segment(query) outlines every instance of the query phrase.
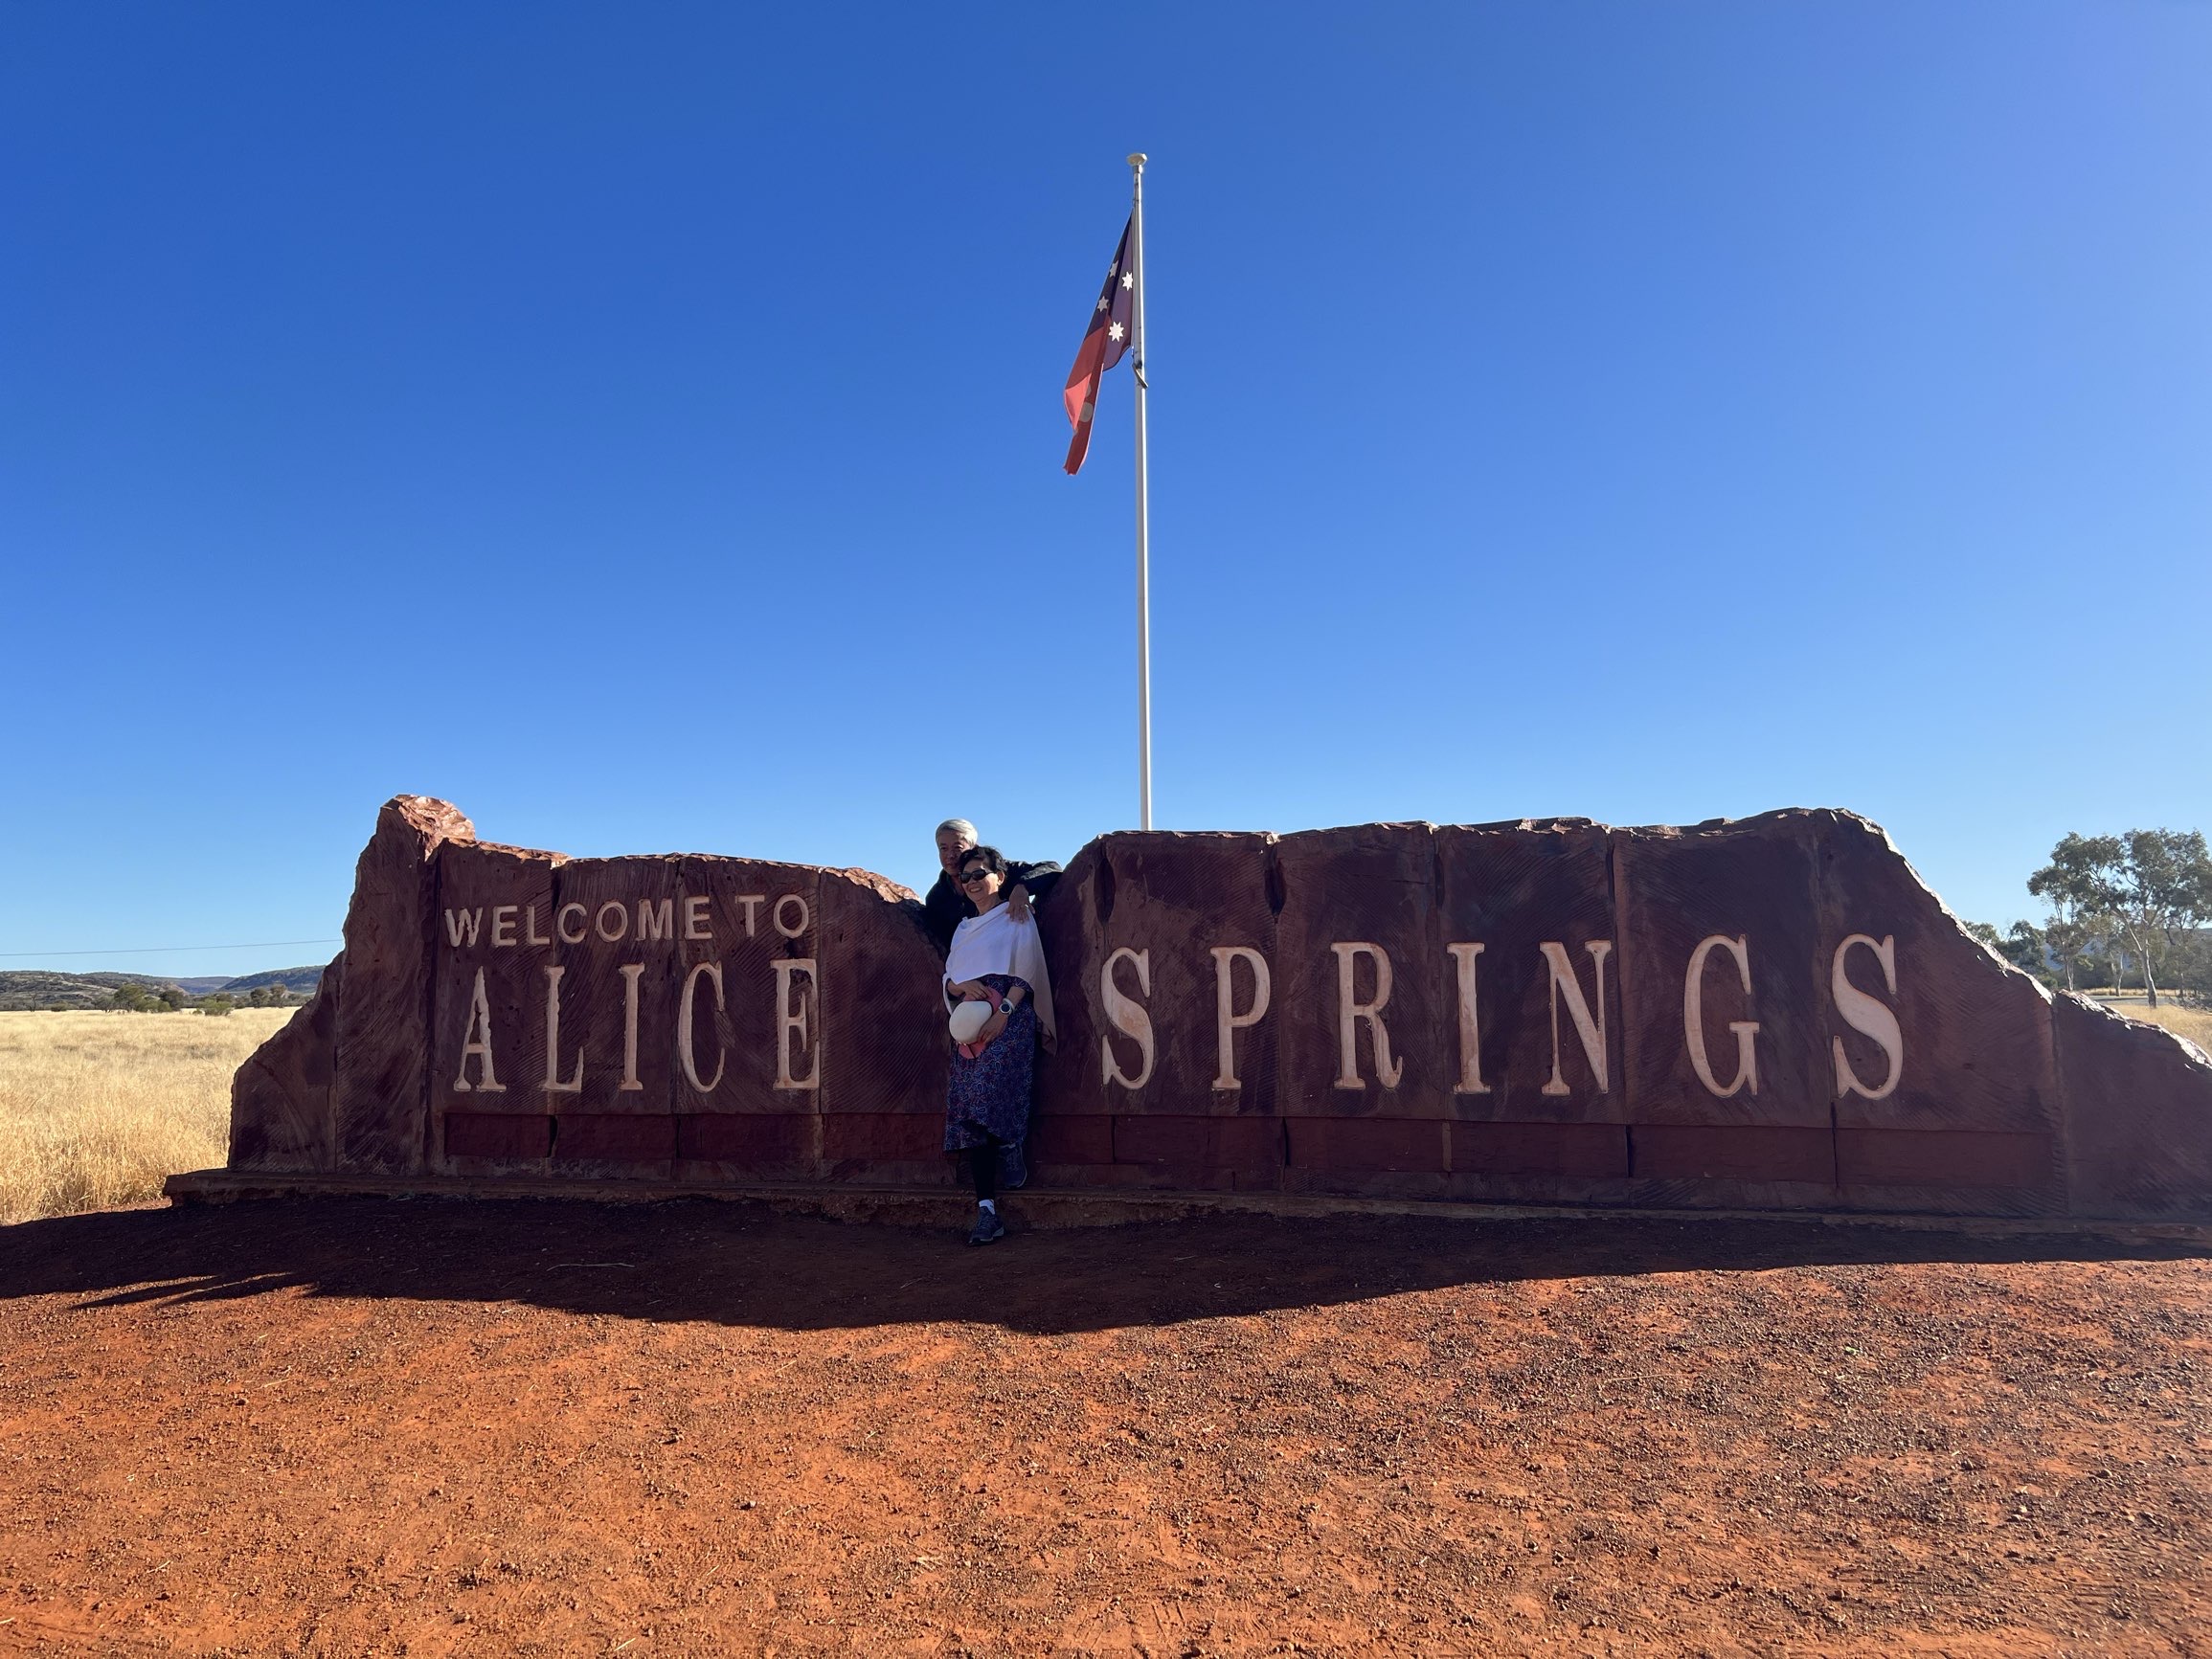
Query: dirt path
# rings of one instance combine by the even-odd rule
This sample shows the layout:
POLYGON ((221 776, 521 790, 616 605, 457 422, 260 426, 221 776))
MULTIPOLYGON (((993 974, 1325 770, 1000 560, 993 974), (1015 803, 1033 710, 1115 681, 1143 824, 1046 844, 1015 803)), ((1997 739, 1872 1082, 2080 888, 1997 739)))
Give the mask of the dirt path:
POLYGON ((331 1654, 2212 1654, 2212 1262, 2191 1249, 1757 1223, 1210 1221, 1022 1235, 984 1252, 934 1233, 777 1218, 745 1206, 327 1201, 84 1215, 0 1230, 0 1652, 331 1654))

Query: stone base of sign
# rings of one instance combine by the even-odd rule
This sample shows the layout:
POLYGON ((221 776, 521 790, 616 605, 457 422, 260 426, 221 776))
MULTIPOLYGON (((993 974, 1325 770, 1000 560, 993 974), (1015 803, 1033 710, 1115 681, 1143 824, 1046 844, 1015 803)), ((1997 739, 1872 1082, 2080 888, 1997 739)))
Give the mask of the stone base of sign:
MULTIPOLYGON (((842 1222, 959 1230, 973 1217, 973 1198, 937 1188, 597 1179, 421 1177, 346 1176, 259 1177, 215 1169, 172 1175, 163 1192, 173 1207, 214 1206, 284 1199, 370 1198, 392 1199, 585 1201, 632 1204, 695 1200, 759 1204, 776 1213, 842 1222)), ((1030 1186, 1001 1200, 1015 1227, 1063 1229, 1185 1221, 1211 1216, 1258 1215, 1289 1220, 1362 1217, 1429 1218, 1474 1223, 1655 1221, 1682 1223, 1691 1219, 1673 1208, 1477 1203, 1274 1193, 1104 1192, 1030 1186)), ((1707 1209, 1693 1218, 1702 1222, 1753 1222, 1938 1233, 1981 1238, 2077 1237, 2212 1246, 2212 1224, 2088 1221, 2062 1217, 2023 1219, 1940 1214, 1801 1212, 1780 1217, 1769 1211, 1707 1209)))
MULTIPOLYGON (((1874 824, 1844 812, 1795 809, 1682 828, 1618 829, 1571 818, 1465 826, 1388 822, 1295 834, 1119 832, 1087 844, 1038 909, 1059 1029, 1038 1064, 1029 1159, 1038 1189, 1086 1195, 1644 1211, 2212 1222, 2212 1060, 2178 1037, 2036 984, 1970 936, 1874 824)), ((632 1185, 661 1191, 958 1194, 959 1169, 941 1151, 948 1062, 940 966, 913 894, 869 872, 688 854, 589 860, 485 842, 447 802, 401 796, 385 806, 360 863, 342 952, 310 1002, 244 1064, 234 1084, 229 1172, 237 1177, 373 1177, 513 1191, 632 1185)))

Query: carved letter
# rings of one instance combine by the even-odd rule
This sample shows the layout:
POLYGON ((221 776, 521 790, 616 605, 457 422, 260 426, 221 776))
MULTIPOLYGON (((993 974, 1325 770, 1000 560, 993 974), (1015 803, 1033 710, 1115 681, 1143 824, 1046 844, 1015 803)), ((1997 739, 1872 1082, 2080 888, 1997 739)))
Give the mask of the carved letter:
POLYGON ((744 907, 746 934, 749 938, 755 936, 756 930, 756 920, 757 908, 765 901, 765 895, 749 894, 739 896, 738 902, 744 907))
POLYGON ((1885 986, 1892 996, 1898 993, 1893 934, 1877 942, 1867 934, 1854 934, 1844 939, 1835 952, 1832 966, 1831 991, 1839 1012, 1849 1026, 1878 1042, 1886 1056, 1887 1073, 1879 1088, 1868 1088, 1852 1071, 1840 1037, 1831 1038, 1838 1099, 1857 1093, 1874 1101, 1885 1098, 1895 1090, 1902 1076, 1903 1055, 1902 1033, 1895 1015, 1887 1005, 1851 985, 1845 971, 1846 954, 1853 946, 1862 945, 1874 952, 1883 970, 1885 986))
POLYGON ((514 930, 517 907, 512 905, 503 905, 492 908, 492 943, 494 947, 512 947, 517 943, 514 930))
POLYGON ((1271 975, 1267 962, 1258 951, 1248 947, 1211 947, 1210 953, 1215 962, 1217 985, 1217 1027, 1218 1073, 1213 1085, 1216 1089, 1240 1089, 1242 1086, 1236 1075, 1233 1031, 1256 1024, 1267 1012, 1271 1001, 1271 975), (1253 981, 1253 1005, 1241 1015, 1233 1011, 1233 962, 1240 959, 1249 964, 1253 981))
POLYGON ((1715 948, 1725 949, 1734 958, 1743 991, 1748 995, 1751 990, 1747 935, 1731 939, 1721 934, 1704 938, 1693 952, 1685 976, 1683 1013, 1685 1042, 1694 1069, 1703 1086, 1717 1098, 1729 1098, 1748 1087, 1754 1097, 1758 1092, 1754 1038, 1761 1028, 1759 1021, 1730 1020, 1728 1027, 1737 1041, 1737 1062, 1734 1079, 1724 1087, 1714 1076, 1705 1045, 1703 1004, 1703 982, 1707 957, 1715 948))
POLYGON ((1338 957, 1340 1072, 1334 1087, 1345 1089, 1365 1089, 1366 1084, 1358 1071, 1356 1054, 1356 1022, 1363 1018, 1368 1022, 1379 1081, 1385 1088, 1396 1088, 1403 1075, 1403 1061, 1392 1061, 1387 1030, 1379 1015, 1390 998, 1393 984, 1392 968, 1387 952, 1373 942, 1333 942, 1330 948, 1338 957), (1372 1002, 1362 1003, 1355 1000, 1355 957, 1366 953, 1375 963, 1375 994, 1372 1002))
POLYGON ((621 965, 619 971, 624 982, 624 1054, 622 1077, 618 1091, 643 1091, 643 1087, 638 1076, 639 985, 643 969, 643 963, 621 965))
POLYGON ((1460 977, 1460 1081, 1450 1087, 1454 1095, 1484 1095, 1492 1089, 1482 1079, 1482 1021, 1476 1014, 1476 958, 1482 953, 1482 945, 1475 941, 1472 945, 1449 945, 1443 948, 1460 977))
POLYGON ((678 1050, 687 1079, 692 1088, 702 1093, 711 1092, 723 1078, 727 1054, 718 1054, 716 1070, 711 1080, 701 1082, 696 1060, 694 1038, 693 1000, 696 984, 703 975, 709 978, 713 988, 716 1012, 721 1013, 725 1008, 722 971, 718 962, 701 962, 691 968, 684 983, 678 1021, 678 1050))
POLYGON ((582 1091, 583 1051, 580 1043, 572 1075, 565 1083, 558 1078, 557 1060, 559 1049, 560 1014, 559 986, 566 968, 558 965, 547 965, 544 970, 547 983, 545 1025, 547 1063, 543 1091, 552 1094, 575 1094, 582 1091))
POLYGON ((785 894, 778 899, 772 912, 772 921, 778 931, 786 939, 797 939, 805 932, 810 925, 810 909, 805 900, 798 894, 785 894), (784 919, 786 906, 797 906, 798 919, 795 925, 787 925, 784 919))
POLYGON ((684 937, 686 941, 708 941, 711 937, 708 915, 710 896, 686 896, 683 907, 684 922, 684 937))
POLYGON ((618 942, 623 938, 628 929, 629 914, 626 907, 619 901, 609 901, 598 908, 595 921, 595 926, 599 937, 606 942, 618 942), (615 924, 610 931, 608 919, 611 912, 615 924))
POLYGON ((662 899, 657 908, 648 901, 639 900, 637 906, 637 936, 640 941, 666 940, 672 936, 673 929, 672 915, 673 900, 662 899))
POLYGON ((583 942, 587 935, 587 908, 583 904, 572 902, 561 905, 556 917, 556 932, 561 942, 574 945, 583 942), (570 919, 573 911, 576 921, 576 931, 570 932, 570 919))
POLYGON ((1133 964, 1140 993, 1148 998, 1150 992, 1149 952, 1122 947, 1110 953, 1101 969, 1100 997, 1110 1024, 1139 1044, 1141 1062, 1139 1074, 1133 1079, 1122 1074, 1114 1055, 1110 1037, 1100 1036, 1102 1082, 1119 1084, 1130 1089, 1141 1088, 1148 1081, 1156 1062, 1154 1035, 1149 1014, 1144 1005, 1124 996, 1115 982, 1116 964, 1125 959, 1133 964))
POLYGON ((1612 948, 1612 941, 1590 941, 1584 946, 1595 963, 1596 1014, 1593 1020, 1563 942, 1542 942, 1540 949, 1550 972, 1549 996, 1553 1071, 1539 1092, 1548 1096, 1565 1095, 1570 1091, 1563 1077, 1558 1020, 1561 992, 1566 994, 1569 1014, 1595 1080, 1597 1093, 1609 1092, 1609 1078, 1605 1020, 1604 963, 1612 948))
POLYGON ((1458 1042, 1460 1060, 1459 1078, 1453 1090, 1456 1094, 1486 1094, 1492 1091, 1480 1076, 1479 1029, 1478 1011, 1478 959, 1484 950, 1483 942, 1456 942, 1447 944, 1447 952, 1456 963, 1458 997, 1458 1042))
POLYGON ((553 941, 539 933, 536 919, 536 905, 529 906, 526 914, 526 930, 524 942, 530 946, 549 946, 553 941))
POLYGON ((476 971, 460 1065, 454 1087, 456 1092, 471 1092, 472 1087, 465 1078, 466 1062, 473 1055, 480 1059, 480 1079, 472 1090, 479 1092, 505 1092, 505 1087, 497 1081, 493 1057, 491 1024, 484 968, 476 971))
POLYGON ((778 1071, 776 1088, 808 1090, 819 1088, 821 1060, 817 1052, 810 1074, 802 1080, 792 1076, 792 1038, 795 1033, 801 1049, 809 1046, 807 998, 803 993, 795 995, 793 981, 797 975, 804 975, 818 1000, 818 982, 816 961, 808 957, 776 960, 778 1038, 778 1071))
POLYGON ((460 911, 448 908, 443 912, 450 946, 458 948, 465 942, 471 948, 477 944, 483 916, 482 909, 460 911))

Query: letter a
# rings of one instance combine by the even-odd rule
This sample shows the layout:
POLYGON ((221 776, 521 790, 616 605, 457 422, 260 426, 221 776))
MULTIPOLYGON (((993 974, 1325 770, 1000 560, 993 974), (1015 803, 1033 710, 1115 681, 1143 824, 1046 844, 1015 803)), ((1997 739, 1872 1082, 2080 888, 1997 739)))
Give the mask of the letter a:
POLYGON ((465 1076, 467 1061, 472 1055, 480 1060, 480 1080, 473 1087, 474 1092, 505 1092, 505 1087, 497 1081, 492 1049, 491 1022, 484 969, 480 967, 475 974, 468 1018, 459 1069, 454 1086, 455 1092, 471 1092, 472 1088, 465 1076))

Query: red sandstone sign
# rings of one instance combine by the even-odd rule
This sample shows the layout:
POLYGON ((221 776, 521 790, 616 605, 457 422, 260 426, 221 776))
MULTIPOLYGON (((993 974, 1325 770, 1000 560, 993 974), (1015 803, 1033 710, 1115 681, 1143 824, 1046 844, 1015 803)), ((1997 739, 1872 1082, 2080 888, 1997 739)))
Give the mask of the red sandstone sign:
MULTIPOLYGON (((2187 1043, 2034 985, 1967 936, 1874 826, 1843 813, 1788 812, 1686 829, 1619 829, 1564 820, 1484 826, 1372 825, 1295 835, 1117 833, 1084 847, 1041 912, 1062 1031, 1042 1070, 1031 1160, 1040 1186, 1313 1192, 1497 1201, 2212 1218, 2212 1065, 2187 1043)), ((949 1184, 938 1144, 946 1061, 935 957, 911 893, 869 873, 692 855, 584 861, 481 842, 451 806, 408 796, 388 804, 362 862, 344 951, 315 999, 241 1069, 235 1092, 232 1170, 421 1177, 589 1176, 726 1184, 949 1184)))

